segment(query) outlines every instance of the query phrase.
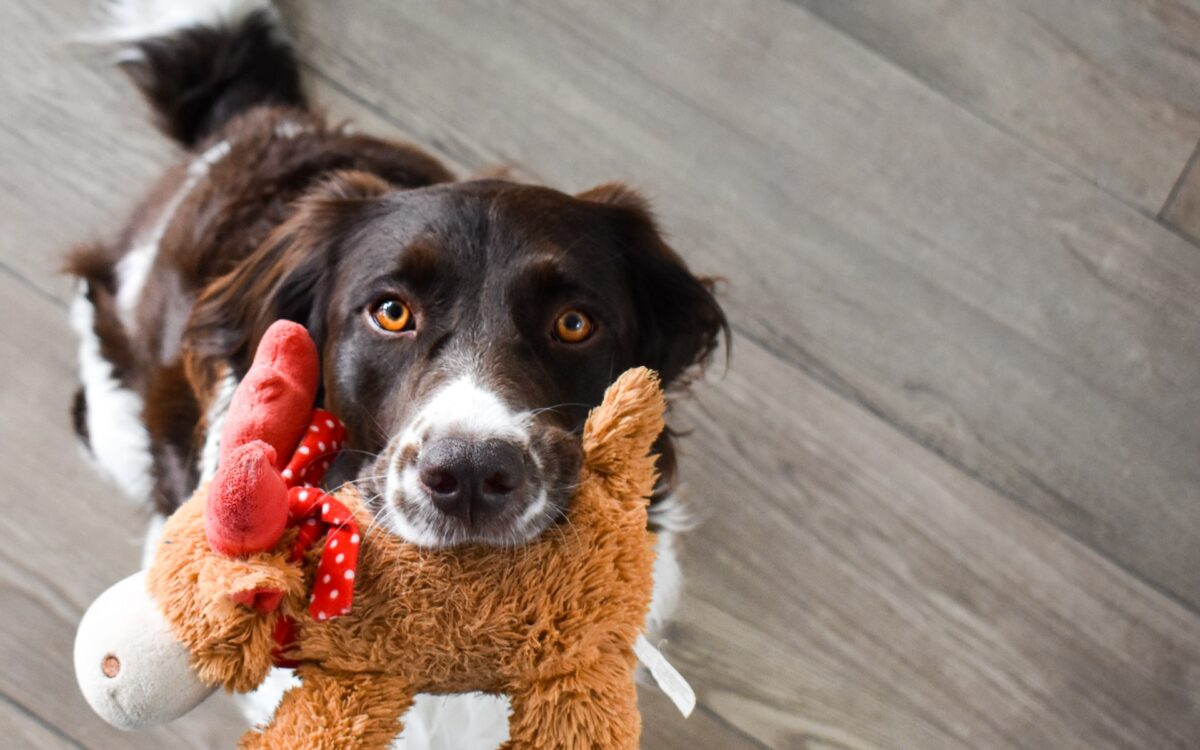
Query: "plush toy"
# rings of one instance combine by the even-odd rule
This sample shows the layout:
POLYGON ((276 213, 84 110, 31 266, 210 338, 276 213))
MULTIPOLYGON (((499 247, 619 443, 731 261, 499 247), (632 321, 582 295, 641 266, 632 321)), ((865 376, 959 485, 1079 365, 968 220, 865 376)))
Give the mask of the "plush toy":
POLYGON ((377 528, 353 488, 326 495, 315 486, 345 436, 334 416, 312 409, 318 374, 316 350, 303 327, 281 321, 268 330, 226 416, 217 475, 166 521, 154 560, 146 574, 122 581, 100 597, 81 621, 75 651, 77 677, 90 705, 113 724, 131 729, 177 717, 196 705, 217 686, 244 692, 259 686, 273 665, 294 666, 302 684, 285 694, 270 725, 247 732, 241 745, 251 748, 384 748, 402 731, 400 718, 418 693, 485 692, 510 696, 510 748, 636 748, 641 729, 634 682, 635 648, 647 613, 652 588, 653 536, 646 531, 646 500, 656 478, 651 446, 662 428, 664 403, 656 378, 648 369, 629 370, 614 383, 585 423, 581 480, 567 519, 528 544, 512 548, 474 545, 439 550, 417 547, 377 528))

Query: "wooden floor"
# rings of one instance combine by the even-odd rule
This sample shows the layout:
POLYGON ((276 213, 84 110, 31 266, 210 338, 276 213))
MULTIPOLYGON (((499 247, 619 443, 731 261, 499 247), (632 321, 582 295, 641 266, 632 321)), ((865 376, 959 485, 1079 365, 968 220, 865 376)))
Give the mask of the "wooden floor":
MULTIPOLYGON (((1200 132, 1200 5, 1192 0, 796 0, 666 0, 396 3, 301 1, 284 4, 317 98, 366 129, 414 140, 469 174, 497 166, 568 191, 622 178, 651 194, 674 243, 696 268, 721 275, 735 339, 732 359, 677 410, 678 426, 692 429, 682 462, 691 505, 705 521, 686 543, 687 595, 663 649, 698 689, 699 711, 684 722, 654 690, 643 694, 647 748, 1200 748, 1200 168, 1192 163, 1200 132)), ((146 735, 117 734, 92 717, 75 689, 69 658, 76 619, 96 593, 135 567, 143 515, 95 477, 74 450, 65 409, 74 381, 74 341, 66 322, 67 283, 53 272, 67 244, 113 233, 140 192, 174 154, 102 52, 65 41, 90 23, 75 0, 13 0, 0 5, 0 299, 0 392, 4 535, 0 554, 0 746, 96 748, 229 745, 241 728, 229 705, 216 700, 180 724, 146 735)))

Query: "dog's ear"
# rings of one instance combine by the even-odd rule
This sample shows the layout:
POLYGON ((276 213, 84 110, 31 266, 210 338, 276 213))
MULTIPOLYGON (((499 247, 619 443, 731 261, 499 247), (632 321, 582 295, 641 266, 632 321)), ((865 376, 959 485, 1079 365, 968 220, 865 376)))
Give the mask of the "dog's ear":
POLYGON ((619 183, 609 183, 591 189, 575 197, 603 207, 625 256, 638 317, 639 328, 635 352, 636 364, 649 366, 658 372, 665 388, 674 384, 694 366, 703 365, 710 357, 722 336, 728 345, 729 327, 724 313, 713 293, 714 280, 693 274, 682 259, 662 238, 647 202, 635 191, 619 183))
POLYGON ((320 348, 324 339, 325 313, 329 288, 344 239, 368 202, 390 191, 390 185, 380 178, 364 172, 344 171, 334 174, 300 198, 290 218, 276 228, 256 250, 229 273, 215 280, 204 290, 194 306, 185 333, 188 372, 194 384, 212 383, 223 372, 232 371, 240 377, 249 365, 258 342, 271 323, 282 318, 304 324, 320 348))

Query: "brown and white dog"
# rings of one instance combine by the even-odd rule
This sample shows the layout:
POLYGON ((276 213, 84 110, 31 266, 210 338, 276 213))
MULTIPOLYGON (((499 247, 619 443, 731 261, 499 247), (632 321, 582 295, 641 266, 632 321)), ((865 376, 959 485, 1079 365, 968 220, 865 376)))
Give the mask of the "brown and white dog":
MULTIPOLYGON (((81 388, 73 405, 76 429, 98 463, 133 497, 168 515, 214 470, 223 411, 266 326, 281 317, 306 324, 323 354, 323 403, 351 426, 351 446, 332 471, 331 482, 356 481, 374 504, 380 529, 432 547, 467 542, 520 545, 563 517, 576 477, 583 420, 615 375, 636 364, 655 368, 670 387, 709 358, 727 323, 706 279, 696 277, 660 236, 643 200, 622 185, 607 184, 574 196, 546 188, 496 180, 458 182, 437 160, 412 146, 361 135, 327 123, 307 105, 295 52, 266 0, 123 0, 112 7, 119 24, 112 38, 125 43, 118 61, 155 110, 159 127, 189 151, 185 159, 165 173, 115 242, 78 248, 68 264, 80 283, 72 318, 80 336, 81 388)), ((662 536, 653 619, 665 618, 677 593, 678 575, 670 544, 681 513, 671 494, 675 472, 671 436, 665 433, 659 444, 664 479, 650 513, 662 536)))

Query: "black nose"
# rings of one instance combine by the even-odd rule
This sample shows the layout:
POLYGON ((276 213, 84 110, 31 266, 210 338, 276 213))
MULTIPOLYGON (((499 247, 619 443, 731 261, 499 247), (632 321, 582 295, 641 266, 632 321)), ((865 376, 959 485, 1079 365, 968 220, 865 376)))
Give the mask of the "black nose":
POLYGON ((442 438, 423 447, 418 462, 419 477, 438 509, 469 524, 478 524, 498 514, 525 484, 525 467, 523 453, 513 444, 497 439, 471 441, 458 438, 442 438))

